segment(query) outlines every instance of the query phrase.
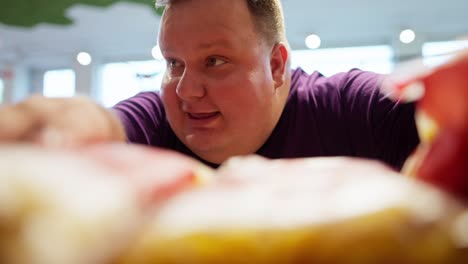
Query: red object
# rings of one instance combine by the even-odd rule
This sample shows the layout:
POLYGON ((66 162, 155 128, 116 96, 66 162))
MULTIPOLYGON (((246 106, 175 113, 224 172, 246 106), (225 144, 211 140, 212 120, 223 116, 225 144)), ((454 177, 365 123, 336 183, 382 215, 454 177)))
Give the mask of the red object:
POLYGON ((418 82, 422 83, 425 89, 424 95, 417 103, 418 110, 422 111, 433 119, 438 125, 440 129, 430 145, 428 151, 424 156, 416 173, 418 178, 436 185, 448 191, 461 196, 468 200, 468 52, 464 52, 451 61, 434 69, 423 76, 418 76, 414 78, 396 85, 396 89, 401 92, 412 83, 418 82))
POLYGON ((197 173, 201 170, 203 165, 191 158, 175 152, 156 148, 151 148, 137 145, 119 144, 105 144, 88 146, 79 149, 81 153, 101 165, 117 172, 116 174, 126 176, 131 184, 135 184, 145 205, 152 206, 163 201, 179 192, 196 185, 199 179, 197 179, 197 173))

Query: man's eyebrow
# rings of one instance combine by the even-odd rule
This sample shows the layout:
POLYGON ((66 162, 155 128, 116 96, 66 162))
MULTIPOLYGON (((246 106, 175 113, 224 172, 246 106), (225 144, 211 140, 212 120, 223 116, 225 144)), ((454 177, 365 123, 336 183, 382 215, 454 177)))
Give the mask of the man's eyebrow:
POLYGON ((226 40, 220 39, 217 40, 208 42, 199 44, 197 47, 199 49, 208 49, 217 47, 221 47, 228 48, 232 47, 232 43, 226 40))
MULTIPOLYGON (((208 50, 214 48, 220 47, 229 49, 233 47, 233 45, 230 41, 222 39, 218 39, 218 40, 211 41, 198 44, 195 48, 198 50, 208 50)), ((168 47, 165 48, 161 47, 161 51, 168 52, 172 52, 173 50, 172 48, 168 47)))

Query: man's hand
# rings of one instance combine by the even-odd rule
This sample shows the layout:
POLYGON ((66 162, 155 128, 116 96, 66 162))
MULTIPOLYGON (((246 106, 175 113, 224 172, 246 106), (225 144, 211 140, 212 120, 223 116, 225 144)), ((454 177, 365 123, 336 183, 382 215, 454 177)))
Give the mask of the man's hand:
POLYGON ((34 96, 17 104, 4 106, 0 108, 0 143, 27 142, 53 147, 66 147, 100 142, 117 141, 123 141, 126 139, 124 130, 119 120, 109 111, 85 97, 65 98, 57 99, 47 98, 40 96, 34 96))

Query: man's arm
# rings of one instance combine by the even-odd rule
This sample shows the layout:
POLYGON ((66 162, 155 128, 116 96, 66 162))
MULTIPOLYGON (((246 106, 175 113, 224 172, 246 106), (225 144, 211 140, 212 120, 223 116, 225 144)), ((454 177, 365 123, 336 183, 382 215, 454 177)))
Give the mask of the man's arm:
POLYGON ((123 101, 114 106, 112 110, 119 118, 124 128, 127 138, 129 142, 147 145, 155 145, 154 141, 164 122, 165 118, 165 111, 162 102, 158 93, 154 92, 142 92, 131 98, 123 101))
POLYGON ((88 144, 100 142, 119 141, 125 141, 125 133, 119 119, 110 111, 97 104, 90 99, 85 97, 63 98, 47 98, 40 96, 33 96, 17 104, 3 106, 0 110, 0 143, 11 143, 26 142, 35 143, 46 146, 57 147, 64 147, 88 144))
POLYGON ((407 158, 414 150, 419 142, 414 116, 415 110, 415 105, 398 103, 389 99, 381 90, 381 84, 384 76, 377 74, 357 70, 353 70, 348 73, 341 86, 341 96, 343 111, 353 143, 357 149, 363 148, 367 153, 361 153, 366 156, 384 161, 396 169, 400 169, 407 158), (363 129, 368 130, 362 134, 363 129))

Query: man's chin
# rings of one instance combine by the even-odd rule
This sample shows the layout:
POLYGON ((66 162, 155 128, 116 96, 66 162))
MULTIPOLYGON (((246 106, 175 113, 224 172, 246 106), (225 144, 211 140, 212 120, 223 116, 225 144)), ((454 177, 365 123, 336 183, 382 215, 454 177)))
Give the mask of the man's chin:
POLYGON ((187 147, 199 157, 206 161, 217 164, 221 164, 225 160, 227 159, 228 155, 225 155, 226 151, 224 146, 227 145, 223 140, 218 137, 214 135, 210 135, 190 134, 185 137, 185 143, 187 147))

